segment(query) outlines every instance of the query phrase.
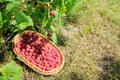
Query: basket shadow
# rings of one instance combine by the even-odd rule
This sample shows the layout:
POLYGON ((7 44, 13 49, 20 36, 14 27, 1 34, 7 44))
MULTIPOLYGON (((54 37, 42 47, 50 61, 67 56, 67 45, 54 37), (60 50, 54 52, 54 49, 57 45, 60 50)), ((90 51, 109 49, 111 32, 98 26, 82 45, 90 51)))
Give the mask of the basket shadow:
POLYGON ((62 46, 65 47, 66 45, 67 37, 66 37, 61 34, 60 33, 57 37, 58 43, 57 44, 58 46, 62 46))

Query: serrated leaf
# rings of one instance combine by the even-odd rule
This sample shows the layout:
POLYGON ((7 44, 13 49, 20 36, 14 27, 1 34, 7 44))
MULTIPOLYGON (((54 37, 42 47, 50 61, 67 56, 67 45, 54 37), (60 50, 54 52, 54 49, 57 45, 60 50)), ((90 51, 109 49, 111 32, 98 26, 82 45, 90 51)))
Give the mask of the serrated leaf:
POLYGON ((18 66, 15 62, 10 62, 12 63, 7 64, 3 67, 0 69, 0 71, 2 75, 1 79, 2 78, 5 78, 4 80, 6 80, 6 79, 7 77, 8 79, 7 80, 16 80, 20 80, 20 79, 22 76, 23 72, 22 67, 18 66))
POLYGON ((0 30, 2 27, 2 15, 0 11, 0 30))
POLYGON ((57 43, 57 36, 55 32, 53 32, 52 35, 52 41, 55 43, 57 43))
POLYGON ((56 30, 56 28, 55 27, 51 25, 50 28, 54 33, 56 30))
POLYGON ((26 15, 22 12, 19 12, 16 16, 16 21, 18 29, 23 30, 29 26, 33 26, 34 25, 31 17, 26 15))
POLYGON ((19 2, 15 1, 8 3, 6 9, 8 12, 12 12, 13 10, 19 6, 19 2))

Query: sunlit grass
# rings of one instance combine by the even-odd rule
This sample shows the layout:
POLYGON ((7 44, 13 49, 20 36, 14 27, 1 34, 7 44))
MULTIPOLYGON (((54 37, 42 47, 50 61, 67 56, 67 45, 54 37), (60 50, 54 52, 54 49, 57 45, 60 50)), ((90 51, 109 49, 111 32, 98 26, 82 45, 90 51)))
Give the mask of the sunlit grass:
MULTIPOLYGON (((119 36, 120 16, 120 8, 119 10, 120 5, 120 1, 118 0, 79 0, 76 4, 71 10, 68 14, 70 14, 70 21, 72 22, 76 21, 77 29, 79 33, 73 32, 74 37, 72 38, 74 39, 68 39, 67 45, 65 49, 63 47, 63 49, 66 56, 66 64, 62 72, 57 77, 63 80, 72 80, 71 73, 75 74, 75 79, 77 75, 77 79, 86 80, 105 80, 109 79, 114 80, 118 80, 119 76, 118 77, 119 72, 115 71, 114 72, 114 67, 118 67, 117 64, 120 58, 119 57, 120 52, 119 48, 119 41, 118 34, 119 36), (111 69, 104 69, 104 67, 107 67, 111 69), (65 73, 65 76, 61 75, 65 73), (82 4, 80 4, 84 2, 86 3, 82 4), (115 66, 110 66, 113 64, 115 66), (113 71, 113 73, 109 72, 112 71, 113 71), (77 18, 75 17, 77 14, 77 18), (105 59, 108 58, 108 60, 105 59)), ((68 36, 73 34, 69 34, 70 31, 68 31, 68 36)), ((75 26, 70 29, 76 28, 76 26, 75 26)))

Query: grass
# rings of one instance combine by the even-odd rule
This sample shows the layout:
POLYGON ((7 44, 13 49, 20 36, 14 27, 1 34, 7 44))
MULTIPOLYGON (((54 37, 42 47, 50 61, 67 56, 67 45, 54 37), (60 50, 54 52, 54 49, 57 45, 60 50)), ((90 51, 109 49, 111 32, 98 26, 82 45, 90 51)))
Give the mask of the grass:
MULTIPOLYGON (((62 47, 63 50, 65 54, 66 60, 66 64, 60 77, 58 78, 65 80, 118 80, 120 79, 119 72, 120 74, 119 70, 120 66, 119 67, 120 56, 120 52, 119 48, 120 48, 118 35, 120 34, 119 31, 120 27, 119 29, 120 23, 119 25, 120 19, 119 12, 120 14, 120 9, 118 9, 120 2, 119 0, 86 0, 85 3, 86 7, 81 11, 81 10, 74 13, 79 13, 78 19, 76 24, 68 26, 67 27, 66 32, 64 29, 63 32, 64 36, 68 37, 66 47, 62 47), (65 76, 61 75, 64 74, 65 74, 65 76), (74 74, 74 79, 73 77, 74 74)), ((70 19, 74 21, 74 17, 70 17, 72 18, 70 19)))
MULTIPOLYGON (((80 23, 78 23, 79 31, 79 35, 82 35, 79 40, 80 44, 78 45, 85 44, 81 46, 83 48, 84 46, 84 50, 83 51, 87 51, 84 53, 86 54, 83 58, 83 56, 79 57, 83 59, 87 59, 86 62, 88 62, 88 69, 85 70, 87 70, 87 74, 86 74, 88 77, 82 80, 85 80, 119 80, 120 76, 118 76, 119 72, 117 72, 113 69, 117 67, 118 71, 119 69, 117 63, 119 60, 119 52, 120 54, 119 45, 119 37, 118 39, 119 31, 119 26, 120 19, 119 14, 120 10, 116 7, 118 7, 120 3, 118 0, 100 0, 102 1, 96 0, 90 0, 92 1, 88 1, 87 4, 86 10, 84 11, 80 19, 80 23), (108 69, 104 69, 107 65, 108 69), (109 60, 104 60, 104 58, 106 58, 109 60), (82 40, 82 41, 80 40, 81 38, 82 40), (116 73, 115 74, 115 75, 112 74, 116 73), (90 68, 91 66, 91 70, 90 68)), ((82 51, 80 50, 79 52, 80 55, 82 51)))
POLYGON ((62 33, 59 39, 64 42, 60 45, 59 46, 62 50, 65 56, 65 65, 61 72, 56 75, 52 76, 47 76, 41 75, 35 72, 23 64, 16 60, 19 64, 23 66, 24 72, 24 76, 22 80, 119 80, 120 78, 120 31, 120 8, 119 10, 120 5, 120 1, 118 0, 77 0, 76 5, 72 8, 70 12, 68 12, 69 16, 68 17, 69 24, 68 24, 63 28, 62 33))

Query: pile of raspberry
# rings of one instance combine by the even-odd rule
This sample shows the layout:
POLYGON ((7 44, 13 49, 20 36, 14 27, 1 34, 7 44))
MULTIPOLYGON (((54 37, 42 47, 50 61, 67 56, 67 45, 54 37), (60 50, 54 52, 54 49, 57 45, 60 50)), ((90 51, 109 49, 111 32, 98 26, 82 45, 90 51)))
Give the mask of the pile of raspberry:
POLYGON ((51 70, 57 67, 61 64, 61 57, 62 57, 58 50, 59 49, 56 49, 53 45, 52 46, 46 38, 44 38, 40 39, 38 34, 34 32, 27 32, 23 33, 20 39, 16 44, 16 48, 19 53, 29 61, 33 64, 40 68, 41 69, 47 71, 51 70))

